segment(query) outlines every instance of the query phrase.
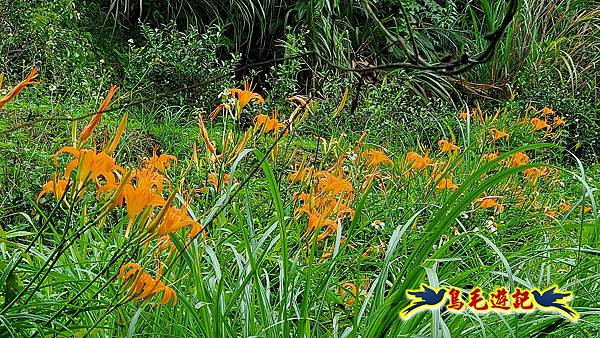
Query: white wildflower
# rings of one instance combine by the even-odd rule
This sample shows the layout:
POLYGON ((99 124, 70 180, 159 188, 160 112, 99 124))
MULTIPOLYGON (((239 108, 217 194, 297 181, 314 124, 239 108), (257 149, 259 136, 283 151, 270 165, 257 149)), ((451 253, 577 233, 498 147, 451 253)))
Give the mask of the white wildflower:
POLYGON ((488 219, 487 221, 486 219, 486 225, 489 231, 493 232, 491 233, 496 233, 497 231, 497 224, 492 219, 488 219))
POLYGON ((385 227, 385 223, 383 221, 379 220, 374 220, 371 224, 371 226, 378 230, 380 230, 385 227))

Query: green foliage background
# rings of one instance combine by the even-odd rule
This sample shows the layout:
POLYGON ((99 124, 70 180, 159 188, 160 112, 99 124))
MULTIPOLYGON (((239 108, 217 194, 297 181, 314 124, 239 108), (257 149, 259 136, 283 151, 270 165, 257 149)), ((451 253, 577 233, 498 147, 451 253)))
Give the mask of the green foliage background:
MULTIPOLYGON (((424 71, 390 70, 361 74, 340 69, 406 61, 408 57, 383 34, 365 12, 361 0, 258 0, 236 1, 190 0, 16 1, 0 0, 0 89, 3 95, 35 66, 40 69, 41 85, 31 86, 0 112, 0 298, 7 305, 44 269, 64 238, 84 223, 94 207, 69 210, 57 207, 50 198, 36 204, 35 197, 54 171, 53 155, 61 146, 72 144, 73 131, 86 122, 68 120, 95 111, 111 82, 120 87, 114 110, 106 113, 95 137, 99 145, 110 138, 125 111, 130 119, 117 156, 124 165, 135 166, 155 151, 177 155, 181 162, 172 175, 173 183, 184 177, 199 189, 208 179, 205 167, 186 177, 185 165, 193 165, 189 150, 198 139, 197 113, 207 114, 219 103, 226 103, 223 93, 249 77, 266 100, 265 107, 248 106, 238 126, 210 124, 210 136, 222 143, 228 127, 240 132, 253 123, 252 116, 280 107, 283 118, 288 116, 286 97, 301 95, 315 97, 312 114, 279 149, 281 158, 269 158, 269 139, 263 138, 235 169, 220 168, 219 175, 229 173, 249 183, 214 221, 208 241, 197 243, 165 277, 181 295, 178 307, 156 307, 148 302, 133 302, 112 308, 122 291, 109 273, 98 273, 114 252, 126 246, 120 214, 88 231, 56 261, 56 267, 27 296, 29 300, 0 310, 0 336, 46 335, 51 336, 332 336, 336 337, 423 336, 597 336, 599 324, 598 215, 600 108, 598 88, 600 53, 600 10, 597 1, 525 0, 490 62, 452 78, 424 71), (376 187, 357 197, 356 216, 336 237, 347 236, 358 248, 338 246, 332 259, 322 262, 319 247, 302 242, 303 224, 294 218, 293 194, 300 188, 283 183, 290 170, 288 158, 310 160, 319 168, 330 168, 339 155, 351 156, 356 142, 367 128, 366 146, 385 149, 395 162, 401 162, 407 151, 435 147, 439 138, 461 140, 464 153, 456 160, 469 170, 457 171, 462 190, 423 200, 423 182, 393 183, 387 192, 376 187), (425 313, 406 323, 396 317, 404 301, 403 291, 424 281, 490 288, 517 282, 540 286, 556 282, 576 293, 575 306, 584 316, 576 325, 555 315, 462 317, 425 313), (479 105, 486 113, 504 112, 497 126, 511 126, 511 142, 501 148, 507 154, 522 146, 537 159, 533 166, 548 161, 561 170, 557 183, 541 183, 531 195, 554 208, 569 200, 575 207, 568 214, 549 220, 544 211, 513 210, 501 215, 467 212, 474 200, 489 187, 527 184, 520 173, 478 160, 488 133, 458 119, 458 112, 479 105), (548 105, 568 121, 557 142, 515 122, 530 105, 540 109, 548 105), (374 296, 368 305, 347 306, 337 291, 343 279, 360 284, 367 275, 373 282, 374 296), (355 252, 374 249, 383 243, 389 250, 376 257, 358 257, 355 252), (78 303, 47 326, 47 320, 71 298, 78 303), (450 229, 457 218, 465 229, 456 237, 450 229), (483 228, 489 218, 500 224, 496 233, 483 228), (100 282, 73 299, 94 276, 100 282), (386 221, 383 231, 369 226, 375 218, 386 221), (267 159, 253 176, 247 173, 266 155, 267 159), (538 142, 555 142, 559 147, 538 146, 538 142), (349 101, 338 111, 345 91, 349 101)), ((425 58, 435 61, 481 50, 488 44, 483 36, 499 24, 505 9, 505 1, 380 0, 371 2, 383 24, 393 33, 413 40, 425 58)), ((192 207, 199 216, 215 207, 221 195, 211 189, 192 207)))

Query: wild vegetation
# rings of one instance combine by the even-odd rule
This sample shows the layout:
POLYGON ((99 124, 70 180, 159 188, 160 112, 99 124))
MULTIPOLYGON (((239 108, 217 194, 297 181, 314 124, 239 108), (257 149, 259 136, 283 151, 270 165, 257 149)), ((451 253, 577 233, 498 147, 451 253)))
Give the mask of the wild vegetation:
POLYGON ((394 337, 417 336, 529 337, 534 336, 587 337, 600 335, 600 233, 598 139, 600 127, 596 64, 600 61, 600 4, 588 1, 479 1, 383 0, 323 1, 319 0, 222 2, 206 0, 145 1, 107 0, 96 3, 65 0, 35 0, 0 5, 0 336, 309 337, 394 337), (453 311, 447 307, 419 312, 407 319, 401 312, 410 304, 409 291, 424 285, 468 291, 481 287, 486 298, 492 290, 546 290, 554 285, 573 293, 569 303, 578 317, 559 312, 453 311))

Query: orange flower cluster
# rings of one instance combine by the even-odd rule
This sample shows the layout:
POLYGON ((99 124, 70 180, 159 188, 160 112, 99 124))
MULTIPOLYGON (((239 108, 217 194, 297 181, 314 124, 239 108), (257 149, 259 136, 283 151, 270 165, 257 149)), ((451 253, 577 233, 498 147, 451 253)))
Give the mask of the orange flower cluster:
POLYGON ((131 180, 124 182, 124 186, 118 200, 120 207, 124 200, 126 204, 130 225, 134 220, 146 207, 153 206, 163 206, 167 202, 162 198, 163 184, 166 178, 159 173, 147 167, 140 170, 133 171, 131 180))
MULTIPOLYGON (((302 206, 296 209, 295 213, 297 217, 304 215, 308 217, 308 224, 306 232, 306 236, 321 232, 317 236, 317 241, 322 241, 330 235, 336 233, 338 228, 338 222, 340 222, 347 216, 354 218, 354 210, 349 206, 352 202, 354 197, 352 184, 348 180, 343 178, 341 173, 334 174, 329 171, 320 171, 314 174, 317 186, 308 193, 303 192, 294 196, 295 200, 302 201, 302 206), (323 227, 324 231, 320 232, 323 227)), ((299 178, 300 172, 292 178, 299 178)))
POLYGON ((545 107, 538 111, 538 113, 540 113, 545 117, 555 115, 555 114, 554 110, 548 107, 545 107))
POLYGON ((160 304, 164 305, 170 302, 175 306, 177 302, 177 297, 175 291, 171 288, 167 286, 160 280, 161 274, 160 268, 155 278, 148 274, 139 264, 130 262, 121 266, 119 273, 120 278, 123 280, 125 287, 129 289, 128 294, 134 300, 149 299, 162 292, 163 296, 160 304))
POLYGON ((550 130, 551 128, 545 120, 542 120, 538 118, 532 118, 531 121, 533 128, 534 131, 538 131, 543 129, 550 130))
POLYGON ((372 168, 376 168, 379 164, 384 163, 393 166, 393 163, 391 159, 382 151, 375 150, 373 149, 366 149, 362 154, 362 158, 367 158, 367 162, 366 163, 368 167, 372 168))
POLYGON ((497 153, 491 153, 487 154, 483 154, 481 158, 485 161, 492 161, 498 158, 499 154, 497 153))
POLYGON ((550 169, 547 167, 542 167, 540 168, 529 168, 524 170, 523 172, 528 180, 535 182, 541 177, 546 177, 550 174, 550 169))
POLYGON ((453 183, 453 174, 451 173, 447 175, 447 177, 443 178, 440 179, 441 175, 436 177, 435 180, 436 181, 440 180, 439 181, 437 185, 437 189, 440 190, 449 189, 456 190, 458 187, 458 185, 453 183))
POLYGON ((288 179, 292 182, 301 182, 305 183, 311 181, 314 176, 315 171, 313 167, 305 167, 304 163, 302 163, 298 169, 297 169, 288 176, 288 179))
POLYGON ((48 193, 53 193, 58 201, 62 198, 67 188, 69 182, 67 180, 58 178, 56 174, 54 179, 49 181, 43 185, 41 191, 37 197, 36 201, 39 203, 41 197, 48 193))
POLYGON ((155 170, 162 174, 166 174, 166 170, 171 168, 171 162, 175 165, 177 164, 177 159, 174 155, 162 154, 159 156, 157 156, 156 151, 153 154, 153 156, 143 161, 144 166, 151 170, 155 170))
POLYGON ((446 140, 440 140, 438 141, 438 145, 440 148, 442 153, 446 153, 452 151, 460 152, 461 151, 460 147, 457 146, 450 141, 446 140))
POLYGON ((78 184, 77 189, 83 189, 85 184, 90 180, 96 183, 97 186, 100 186, 99 178, 103 178, 108 186, 116 186, 116 182, 118 178, 118 173, 124 174, 124 169, 116 164, 115 159, 104 152, 98 152, 93 149, 79 149, 72 147, 63 147, 54 154, 54 164, 58 167, 58 156, 63 153, 68 153, 75 158, 66 166, 64 175, 65 179, 69 179, 74 169, 77 169, 77 174, 75 180, 78 184))
POLYGON ((219 181, 219 175, 215 173, 208 173, 207 183, 212 184, 213 188, 214 186, 215 191, 218 191, 221 186, 220 182, 227 185, 230 179, 230 175, 228 174, 224 174, 221 181, 220 179, 219 181))
POLYGON ((245 80, 243 86, 245 88, 241 89, 235 88, 227 90, 227 95, 231 95, 232 98, 236 98, 236 109, 238 113, 248 104, 255 99, 259 104, 264 104, 264 98, 260 94, 253 92, 254 88, 252 84, 249 80, 245 80))
MULTIPOLYGON (((477 103, 477 106, 471 109, 470 114, 470 118, 473 122, 478 120, 483 123, 485 122, 484 116, 482 111, 479 105, 477 103)), ((459 113, 459 117, 464 120, 467 120, 469 116, 466 111, 463 111, 459 113)))
MULTIPOLYGON (((189 229, 187 235, 189 242, 205 229, 185 211, 172 205, 173 198, 165 199, 163 195, 166 184, 170 187, 170 182, 166 175, 171 166, 177 163, 176 156, 154 153, 153 156, 143 161, 142 168, 127 170, 117 164, 115 158, 111 156, 120 140, 127 120, 127 114, 122 120, 113 139, 99 152, 95 149, 89 149, 77 147, 63 147, 54 154, 54 163, 57 168, 59 157, 63 154, 69 154, 73 159, 66 165, 63 176, 55 175, 54 179, 44 184, 38 198, 38 202, 46 193, 54 193, 58 201, 62 198, 71 181, 76 193, 73 203, 79 201, 89 185, 93 183, 98 201, 105 203, 103 209, 107 212, 125 205, 129 221, 125 233, 126 239, 133 235, 134 239, 145 245, 154 239, 158 240, 157 256, 170 245, 172 252, 175 248, 169 236, 184 229, 189 229)), ((167 304, 172 298, 175 305, 176 300, 174 291, 166 286, 160 279, 161 275, 160 270, 155 279, 146 273, 138 263, 127 263, 121 267, 120 275, 134 300, 150 298, 160 292, 164 292, 161 304, 167 304)), ((83 130, 79 138, 79 146, 91 136, 103 113, 116 91, 116 87, 112 86, 105 100, 90 122, 83 130)))
POLYGON ((554 126, 556 127, 560 126, 564 126, 566 124, 566 120, 562 117, 558 116, 556 116, 553 118, 554 126))
POLYGON ((509 140, 509 135, 504 129, 501 131, 495 128, 491 128, 490 131, 490 135, 491 133, 494 142, 504 138, 508 143, 509 140))
POLYGON ((505 198, 504 196, 485 196, 485 197, 477 199, 476 202, 479 203, 479 208, 484 209, 490 209, 494 208, 497 213, 501 213, 504 209, 504 205, 499 203, 498 204, 498 200, 501 200, 505 198))
POLYGON ((264 114, 259 114, 254 118, 255 124, 255 129, 263 133, 267 133, 272 132, 276 134, 280 129, 284 129, 286 128, 285 124, 279 122, 276 117, 270 118, 264 114))
MULTIPOLYGON (((405 162, 410 166, 409 170, 420 172, 429 167, 432 167, 430 182, 435 185, 435 188, 440 191, 448 189, 455 191, 459 186, 453 182, 454 174, 448 171, 450 166, 444 161, 433 162, 435 161, 429 157, 428 152, 423 156, 413 150, 412 152, 407 153, 405 162)), ((460 152, 460 148, 451 142, 446 140, 440 140, 438 143, 442 153, 447 153, 453 151, 460 152)), ((407 171, 404 175, 405 179, 410 176, 410 171, 407 171)))
POLYGON ((529 156, 526 154, 522 152, 518 152, 514 154, 508 165, 512 166, 510 167, 515 167, 527 164, 529 161, 529 156))
POLYGON ((411 164, 411 168, 414 170, 421 171, 425 169, 429 166, 433 166, 433 161, 429 156, 427 152, 424 156, 419 155, 417 152, 411 151, 406 156, 406 162, 410 164, 411 164))
MULTIPOLYGON (((157 237, 161 237, 162 246, 158 251, 165 249, 170 241, 169 234, 175 233, 184 228, 189 228, 188 239, 193 239, 201 230, 204 234, 204 228, 181 209, 173 206, 162 197, 164 182, 169 183, 168 178, 159 171, 170 166, 170 160, 175 158, 170 155, 163 154, 147 160, 142 168, 133 171, 130 179, 123 183, 122 193, 117 198, 120 207, 125 202, 127 209, 129 221, 125 235, 128 238, 134 224, 138 224, 141 231, 149 236, 148 241, 157 237), (155 207, 160 207, 159 212, 155 211, 155 207)), ((175 246, 171 246, 172 251, 175 246)))
MULTIPOLYGON (((235 88, 231 88, 226 91, 225 96, 228 100, 230 98, 235 100, 235 112, 237 116, 239 116, 244 107, 248 105, 251 101, 255 101, 260 104, 264 104, 264 98, 260 94, 253 92, 254 88, 252 84, 249 80, 245 80, 243 84, 243 89, 235 88)), ((220 112, 225 111, 231 113, 233 112, 232 106, 228 103, 221 103, 213 110, 209 116, 209 119, 212 121, 217 117, 220 112)))
POLYGON ((553 126, 555 128, 560 126, 564 126, 566 124, 566 120, 561 116, 557 115, 555 111, 548 107, 546 107, 536 112, 541 115, 542 119, 534 117, 529 120, 532 125, 534 131, 545 130, 548 132, 552 131, 553 126), (552 125, 549 124, 548 121, 551 121, 552 125))

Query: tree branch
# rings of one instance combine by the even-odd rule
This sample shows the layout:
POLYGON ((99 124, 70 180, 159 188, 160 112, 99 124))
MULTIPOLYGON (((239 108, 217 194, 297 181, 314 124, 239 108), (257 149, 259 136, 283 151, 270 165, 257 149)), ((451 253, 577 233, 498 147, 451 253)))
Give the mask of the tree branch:
MULTIPOLYGON (((407 48, 404 40, 390 32, 377 17, 369 4, 368 0, 363 0, 364 7, 367 12, 387 38, 398 45, 406 54, 410 62, 403 62, 389 63, 370 67, 360 68, 350 68, 337 65, 321 55, 318 51, 314 53, 323 61, 331 66, 343 71, 362 72, 368 72, 377 70, 394 69, 405 69, 426 70, 445 75, 455 75, 466 71, 472 68, 476 65, 484 63, 491 59, 496 49, 508 26, 512 21, 518 9, 518 0, 508 0, 508 8, 500 25, 495 31, 484 36, 485 40, 489 41, 487 48, 473 57, 465 53, 458 58, 452 61, 431 63, 419 57, 417 50, 411 51, 407 48)), ((417 47, 413 41, 413 48, 417 47)))

